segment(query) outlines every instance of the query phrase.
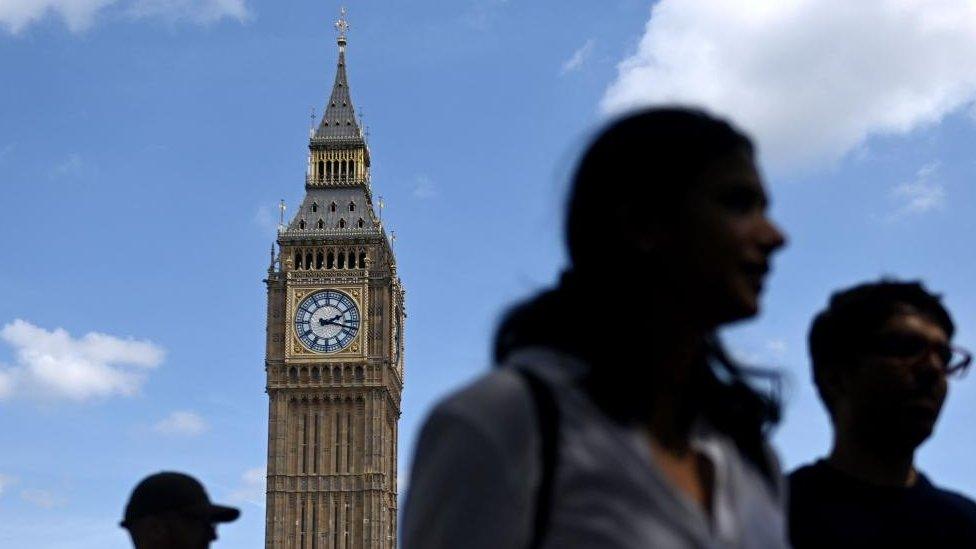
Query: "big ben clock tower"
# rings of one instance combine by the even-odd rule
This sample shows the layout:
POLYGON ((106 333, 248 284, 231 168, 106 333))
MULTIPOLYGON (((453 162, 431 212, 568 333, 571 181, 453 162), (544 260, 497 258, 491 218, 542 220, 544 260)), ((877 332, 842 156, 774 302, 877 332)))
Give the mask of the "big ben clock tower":
POLYGON ((358 122, 348 86, 345 55, 347 26, 344 9, 338 23, 338 59, 334 85, 322 119, 310 136, 304 200, 290 222, 278 230, 278 258, 272 262, 266 283, 268 292, 266 362, 269 421, 266 522, 266 548, 337 549, 396 547, 397 473, 397 428, 403 379, 403 347, 404 293, 397 275, 393 250, 374 209, 370 180, 370 152, 358 122))

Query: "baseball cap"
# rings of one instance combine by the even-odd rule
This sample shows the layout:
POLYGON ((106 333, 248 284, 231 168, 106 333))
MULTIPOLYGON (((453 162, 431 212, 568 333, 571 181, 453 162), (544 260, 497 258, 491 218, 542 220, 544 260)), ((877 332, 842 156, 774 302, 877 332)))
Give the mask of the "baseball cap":
POLYGON ((177 472, 160 472, 144 478, 134 489, 125 508, 124 519, 120 524, 127 528, 137 520, 145 517, 170 512, 178 512, 202 518, 214 523, 235 521, 241 513, 237 508, 212 504, 202 484, 191 476, 177 472))

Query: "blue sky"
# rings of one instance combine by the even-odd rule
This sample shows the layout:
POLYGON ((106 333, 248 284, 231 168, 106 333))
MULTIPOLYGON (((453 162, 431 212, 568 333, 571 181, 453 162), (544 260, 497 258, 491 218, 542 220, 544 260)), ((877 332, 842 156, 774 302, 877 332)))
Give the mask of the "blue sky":
MULTIPOLYGON (((671 101, 702 104, 737 121, 757 137, 777 219, 791 237, 790 247, 777 258, 760 318, 727 331, 726 337, 740 358, 780 368, 788 380, 786 417, 774 440, 788 467, 822 455, 828 444, 827 420, 810 386, 804 339, 809 320, 835 288, 885 274, 922 279, 945 296, 959 324, 958 344, 976 346, 976 269, 972 249, 976 130, 971 105, 976 93, 976 15, 966 2, 948 0, 890 10, 883 1, 695 2, 632 0, 539 2, 461 0, 457 2, 349 2, 349 75, 353 99, 370 129, 374 193, 385 197, 384 223, 396 232, 399 270, 407 289, 406 374, 399 461, 404 483, 417 430, 435 400, 487 369, 492 328, 506 305, 553 282, 564 262, 560 233, 561 207, 572 160, 602 119, 631 105, 671 101)), ((3 547, 127 547, 118 519, 132 484, 159 469, 188 470, 205 481, 214 499, 241 506, 244 518, 220 530, 224 547, 261 547, 267 402, 263 389, 265 274, 280 198, 294 210, 302 196, 310 108, 321 112, 334 76, 336 2, 225 0, 0 0, 0 182, 4 263, 0 276, 0 541, 3 547)), ((965 463, 975 451, 976 391, 973 379, 954 384, 936 434, 920 453, 920 464, 935 481, 976 496, 976 478, 965 463)))

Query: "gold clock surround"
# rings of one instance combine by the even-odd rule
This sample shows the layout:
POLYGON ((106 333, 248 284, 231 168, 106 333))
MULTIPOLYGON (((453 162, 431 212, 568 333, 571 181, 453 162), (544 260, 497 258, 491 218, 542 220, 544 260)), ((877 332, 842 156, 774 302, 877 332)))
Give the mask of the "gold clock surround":
POLYGON ((286 329, 286 357, 296 362, 338 362, 345 361, 351 358, 365 358, 368 344, 369 319, 367 314, 369 293, 363 285, 329 285, 309 287, 292 288, 287 297, 287 315, 288 323, 286 329), (294 329, 294 317, 297 307, 307 296, 322 290, 331 290, 343 292, 351 298, 359 310, 361 319, 358 333, 344 349, 330 353, 325 353, 309 350, 299 341, 294 329))

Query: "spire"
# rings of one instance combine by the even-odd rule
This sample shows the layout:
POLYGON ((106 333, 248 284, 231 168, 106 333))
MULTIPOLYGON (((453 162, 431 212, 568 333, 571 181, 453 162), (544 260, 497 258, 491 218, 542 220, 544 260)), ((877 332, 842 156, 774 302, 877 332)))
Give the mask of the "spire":
POLYGON ((346 36, 349 26, 346 20, 346 9, 341 7, 339 20, 334 24, 338 34, 337 39, 339 53, 336 74, 331 95, 318 128, 312 139, 343 140, 356 140, 361 141, 363 138, 350 95, 346 70, 345 53, 347 41, 346 36))

